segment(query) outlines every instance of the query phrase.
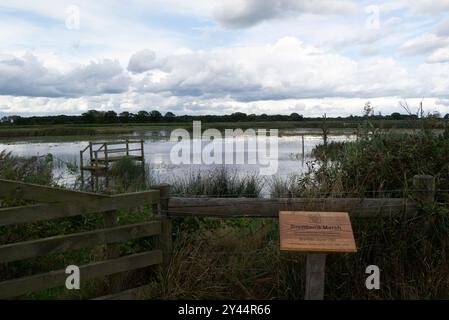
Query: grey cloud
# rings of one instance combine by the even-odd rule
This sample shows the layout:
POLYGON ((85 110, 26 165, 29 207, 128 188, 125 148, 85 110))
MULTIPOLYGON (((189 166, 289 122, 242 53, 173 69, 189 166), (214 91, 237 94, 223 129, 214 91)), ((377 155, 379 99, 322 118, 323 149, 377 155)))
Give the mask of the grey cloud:
POLYGON ((265 1, 257 0, 237 0, 235 1, 228 1, 221 5, 215 8, 214 17, 222 25, 229 28, 243 28, 255 25, 263 21, 281 17, 291 14, 311 13, 314 14, 344 14, 356 11, 356 5, 350 1, 340 0, 306 0, 302 1, 292 0, 269 0, 265 1))
POLYGON ((62 93, 71 93, 77 96, 86 95, 114 94, 128 91, 130 81, 128 75, 124 73, 123 69, 117 61, 107 59, 98 63, 92 62, 88 65, 80 67, 61 77, 62 82, 61 89, 62 93))
POLYGON ((449 19, 446 19, 446 20, 442 22, 436 27, 436 31, 437 35, 442 36, 449 36, 449 19))
POLYGON ((66 73, 62 73, 44 66, 33 54, 27 54, 21 58, 12 58, 0 60, 0 95, 40 97, 77 97, 87 95, 99 95, 109 93, 121 93, 127 91, 129 87, 130 80, 127 74, 123 72, 123 69, 117 61, 106 59, 100 62, 92 62, 88 65, 80 66, 66 73))
POLYGON ((134 73, 141 73, 152 69, 158 66, 157 62, 156 61, 156 56, 155 52, 148 49, 144 49, 132 55, 129 61, 128 66, 128 70, 134 73))
POLYGON ((280 7, 280 2, 272 1, 244 0, 240 3, 240 7, 235 6, 232 2, 227 4, 221 8, 217 8, 215 12, 215 16, 219 23, 226 27, 235 28, 242 28, 254 25, 262 21, 270 19, 280 15, 283 11, 280 7))
POLYGON ((449 38, 442 37, 432 33, 427 33, 410 40, 403 44, 399 49, 403 54, 408 54, 412 55, 421 54, 428 54, 432 52, 437 49, 444 47, 449 43, 449 38))

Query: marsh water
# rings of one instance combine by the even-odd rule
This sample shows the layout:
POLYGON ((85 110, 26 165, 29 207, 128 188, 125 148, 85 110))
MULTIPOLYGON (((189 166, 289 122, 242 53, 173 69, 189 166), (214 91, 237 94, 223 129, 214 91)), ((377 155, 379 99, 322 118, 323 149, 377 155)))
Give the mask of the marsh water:
MULTIPOLYGON (((154 179, 158 182, 169 182, 198 172, 210 170, 224 165, 220 164, 178 164, 171 162, 170 153, 177 141, 170 141, 170 130, 158 130, 156 131, 136 132, 130 135, 59 137, 37 137, 33 138, 0 140, 0 151, 5 150, 15 155, 26 157, 52 155, 58 164, 55 166, 54 173, 55 178, 64 183, 69 184, 73 183, 78 173, 67 170, 67 164, 72 167, 79 166, 79 158, 80 150, 84 149, 91 141, 115 141, 128 138, 144 140, 144 152, 146 164, 150 167, 154 179)), ((300 173, 306 170, 308 161, 312 160, 311 151, 317 145, 323 143, 323 138, 319 131, 303 129, 290 129, 286 130, 279 130, 278 139, 277 154, 274 158, 276 162, 276 169, 274 176, 284 178, 290 175, 300 173), (302 151, 302 142, 304 138, 304 155, 302 151)), ((245 150, 234 150, 234 155, 240 152, 246 152, 244 164, 224 164, 228 169, 233 170, 239 174, 258 174, 264 165, 255 160, 256 164, 250 164, 249 158, 251 153, 249 148, 245 147, 245 150)), ((351 141, 356 139, 355 135, 349 132, 328 135, 328 141, 351 141)), ((233 139, 223 137, 222 141, 223 145, 233 143, 233 139)), ((202 147, 211 142, 204 139, 200 139, 202 147)), ((245 137, 248 146, 254 137, 245 137)))

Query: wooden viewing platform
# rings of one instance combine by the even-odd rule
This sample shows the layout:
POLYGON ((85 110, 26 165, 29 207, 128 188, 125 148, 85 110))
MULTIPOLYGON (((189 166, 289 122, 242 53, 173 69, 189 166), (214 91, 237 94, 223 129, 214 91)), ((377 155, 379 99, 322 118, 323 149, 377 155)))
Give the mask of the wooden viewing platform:
POLYGON ((84 149, 80 151, 80 162, 81 180, 84 184, 84 172, 87 171, 90 173, 90 179, 91 187, 98 186, 98 178, 102 176, 106 178, 106 184, 108 184, 109 169, 111 168, 111 164, 124 158, 124 157, 132 159, 132 160, 141 162, 142 169, 144 170, 144 140, 127 140, 122 141, 90 142, 84 149), (85 157, 86 152, 88 156, 87 163, 85 157))

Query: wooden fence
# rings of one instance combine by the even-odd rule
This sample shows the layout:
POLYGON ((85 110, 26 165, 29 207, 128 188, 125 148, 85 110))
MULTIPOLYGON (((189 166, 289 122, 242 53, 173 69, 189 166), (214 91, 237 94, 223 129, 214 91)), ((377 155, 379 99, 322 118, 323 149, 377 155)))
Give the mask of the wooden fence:
MULTIPOLYGON (((240 217, 256 217, 277 218, 280 211, 345 211, 350 213, 351 217, 366 217, 396 215, 416 215, 419 203, 431 203, 435 196, 435 182, 433 176, 415 176, 413 182, 413 193, 411 199, 407 198, 295 198, 273 199, 235 198, 188 198, 170 197, 168 185, 152 186, 153 190, 119 195, 103 195, 92 193, 72 191, 5 180, 0 180, 0 198, 32 200, 41 203, 9 208, 0 208, 0 226, 19 224, 94 213, 101 213, 104 218, 105 228, 98 230, 8 244, 0 245, 0 263, 3 263, 84 248, 91 248, 98 245, 107 245, 108 260, 89 264, 80 267, 82 279, 110 276, 111 294, 103 298, 135 298, 144 290, 144 286, 121 292, 119 273, 158 264, 168 265, 172 250, 172 219, 192 216, 225 218, 240 217), (117 210, 134 208, 143 205, 151 205, 154 212, 158 213, 156 220, 130 225, 117 225, 117 210), (120 257, 116 243, 150 236, 159 236, 159 249, 120 257)), ((0 299, 19 296, 30 292, 64 285, 66 276, 64 269, 47 273, 0 282, 0 299)))
MULTIPOLYGON (((104 228, 91 231, 60 235, 27 241, 16 242, 0 245, 0 264, 52 254, 87 248, 92 248, 102 245, 106 246, 106 260, 95 262, 80 266, 81 281, 108 276, 110 294, 105 298, 126 298, 134 297, 147 288, 143 286, 122 291, 121 287, 121 273, 162 263, 164 259, 162 249, 168 252, 160 240, 162 248, 156 249, 150 251, 120 256, 119 247, 120 242, 149 237, 160 236, 162 230, 166 228, 164 219, 160 217, 161 208, 166 209, 168 185, 155 186, 152 190, 141 192, 113 195, 106 195, 84 192, 80 192, 7 180, 0 180, 0 199, 21 199, 40 203, 15 207, 0 208, 0 227, 67 217, 96 213, 103 215, 104 228), (134 208, 145 205, 152 205, 153 213, 157 213, 158 218, 135 224, 117 225, 117 210, 134 208)), ((67 275, 65 269, 13 279, 9 279, 0 283, 0 299, 15 297, 45 289, 64 286, 67 275)))
POLYGON ((187 217, 191 216, 204 217, 219 217, 223 218, 238 217, 254 217, 277 218, 280 211, 337 211, 348 212, 352 217, 359 218, 396 215, 402 214, 409 215, 413 215, 417 213, 417 205, 421 202, 433 202, 435 195, 435 184, 434 177, 425 175, 419 175, 414 177, 410 198, 280 198, 270 199, 248 198, 219 198, 197 197, 192 198, 180 197, 171 197, 168 205, 168 209, 167 213, 169 217, 187 217))

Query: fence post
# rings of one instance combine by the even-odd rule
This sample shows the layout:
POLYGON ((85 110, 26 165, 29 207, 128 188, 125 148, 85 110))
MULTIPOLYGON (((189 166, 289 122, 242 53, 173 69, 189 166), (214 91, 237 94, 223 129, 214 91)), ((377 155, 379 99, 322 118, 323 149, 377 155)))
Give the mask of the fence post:
POLYGON ((140 141, 141 157, 141 166, 143 174, 145 175, 145 163, 144 146, 144 141, 142 138, 140 141))
POLYGON ((413 178, 413 194, 414 198, 422 204, 433 204, 435 197, 435 177, 428 175, 415 175, 413 178))
POLYGON ((305 151, 305 147, 304 138, 304 134, 302 134, 302 158, 304 161, 305 153, 304 155, 305 151))
POLYGON ((306 256, 306 281, 305 300, 323 300, 324 294, 325 272, 326 254, 322 253, 308 253, 306 256))
POLYGON ((81 182, 81 186, 84 190, 84 171, 83 167, 84 169, 83 156, 83 151, 80 151, 80 166, 81 182))
POLYGON ((107 141, 104 145, 104 158, 105 164, 104 162, 105 168, 105 175, 106 187, 109 187, 109 167, 108 152, 108 148, 107 141))
POLYGON ((160 191, 160 207, 159 216, 161 223, 160 245, 163 252, 163 264, 165 267, 169 264, 171 256, 172 248, 172 223, 168 213, 168 206, 170 195, 170 184, 161 184, 152 187, 152 189, 156 189, 160 191))

